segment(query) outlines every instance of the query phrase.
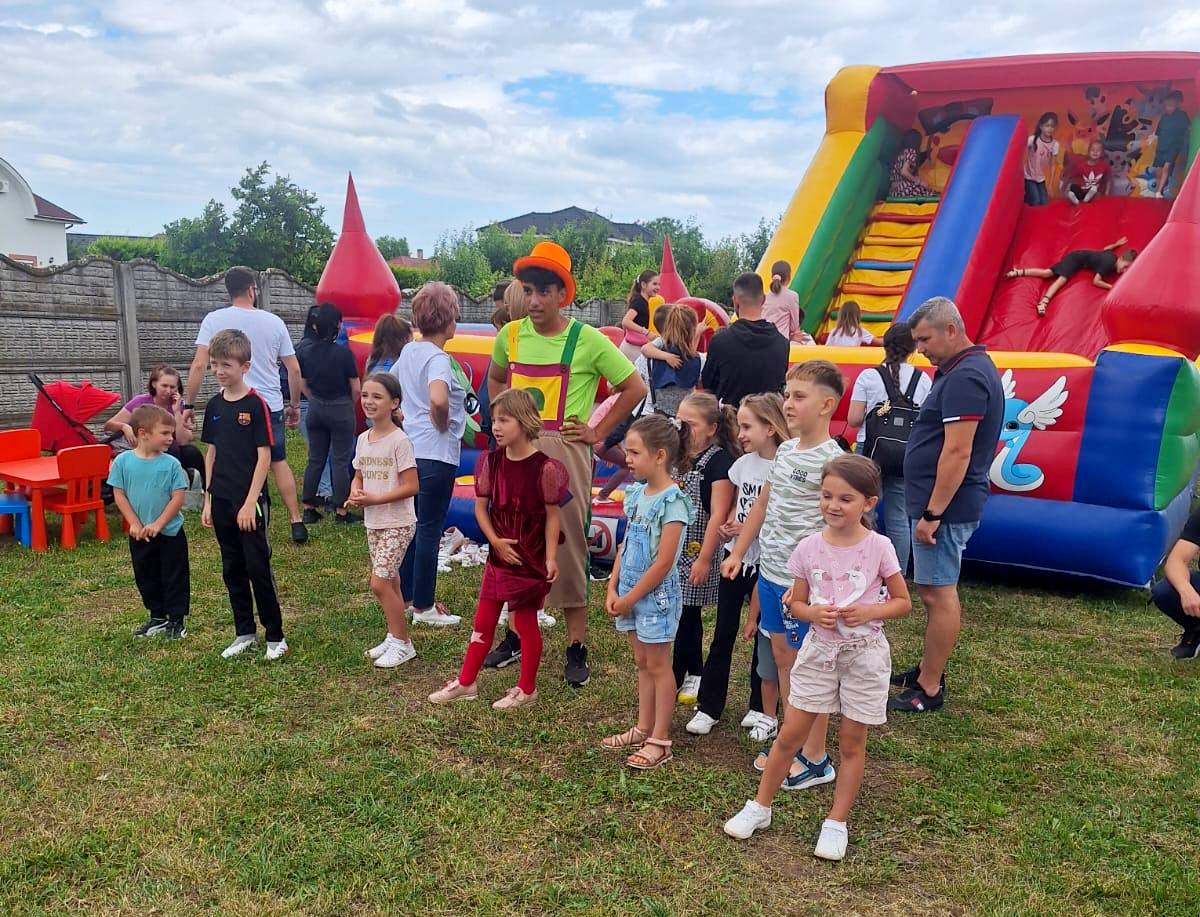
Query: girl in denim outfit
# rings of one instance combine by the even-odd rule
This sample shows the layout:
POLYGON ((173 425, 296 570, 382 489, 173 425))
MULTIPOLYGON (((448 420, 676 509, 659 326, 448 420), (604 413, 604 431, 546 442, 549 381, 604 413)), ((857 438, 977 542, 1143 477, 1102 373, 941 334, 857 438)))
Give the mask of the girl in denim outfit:
POLYGON ((672 648, 682 611, 681 585, 676 567, 683 545, 684 531, 696 514, 691 502, 671 479, 670 471, 685 450, 689 429, 677 420, 652 414, 638 419, 630 428, 624 443, 628 466, 640 483, 626 489, 624 504, 629 523, 609 583, 605 608, 620 632, 628 633, 638 676, 638 722, 630 729, 602 740, 603 747, 611 749, 637 748, 627 759, 627 765, 640 770, 653 769, 672 760, 670 728, 675 703, 676 687, 672 663, 672 648))

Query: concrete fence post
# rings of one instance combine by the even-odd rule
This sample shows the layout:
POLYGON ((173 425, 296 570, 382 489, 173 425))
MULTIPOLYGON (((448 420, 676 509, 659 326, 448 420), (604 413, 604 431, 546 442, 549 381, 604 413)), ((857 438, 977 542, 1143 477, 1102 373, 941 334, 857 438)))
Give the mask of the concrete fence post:
POLYGON ((140 389, 142 372, 138 334, 138 314, 136 294, 132 273, 132 265, 127 262, 113 263, 114 273, 114 292, 124 348, 124 359, 122 369, 122 382, 125 398, 129 399, 140 389))

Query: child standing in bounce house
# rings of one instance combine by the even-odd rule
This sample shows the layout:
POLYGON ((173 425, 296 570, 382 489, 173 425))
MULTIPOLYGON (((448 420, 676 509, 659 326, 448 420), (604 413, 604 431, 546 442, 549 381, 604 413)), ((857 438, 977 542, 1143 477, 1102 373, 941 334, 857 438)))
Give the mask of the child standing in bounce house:
POLYGON ((475 517, 490 546, 472 632, 460 674, 428 698, 435 703, 477 698, 476 679, 492 640, 504 602, 523 646, 518 684, 493 704, 493 709, 510 709, 531 703, 537 698, 536 679, 542 648, 537 613, 558 575, 557 558, 560 540, 560 506, 572 498, 567 489, 567 471, 563 464, 539 451, 535 443, 543 429, 532 397, 525 391, 509 389, 492 401, 492 429, 498 448, 480 455, 475 471, 475 517))
MULTIPOLYGON (((553 241, 537 242, 530 255, 514 261, 514 273, 526 296, 528 313, 523 320, 509 322, 495 338, 488 388, 494 398, 509 387, 528 391, 543 423, 537 449, 566 466, 572 498, 560 511, 563 541, 558 558, 559 573, 546 599, 548 606, 562 609, 567 623, 568 643, 564 673, 567 684, 580 688, 590 680, 586 643, 586 614, 589 556, 586 539, 591 501, 592 447, 626 419, 646 394, 646 386, 629 361, 601 331, 564 314, 577 292, 569 253, 553 241), (618 399, 604 419, 593 428, 586 424, 602 378, 619 393, 618 399)), ((519 637, 510 631, 496 651, 520 653, 519 637)))
POLYGON ((1038 120, 1036 131, 1027 139, 1024 167, 1025 203, 1031 206, 1044 206, 1049 203, 1048 182, 1060 153, 1060 146, 1053 136, 1058 126, 1058 116, 1053 112, 1045 112, 1038 120))
POLYGON ((683 550, 686 529, 696 516, 691 502, 671 479, 671 468, 683 457, 689 438, 688 428, 678 420, 650 414, 635 421, 624 441, 629 466, 640 483, 627 488, 624 506, 629 522, 608 586, 606 608, 619 632, 628 634, 637 671, 638 693, 638 720, 631 729, 605 738, 601 746, 612 750, 635 749, 626 762, 632 768, 649 771, 673 759, 670 729, 676 698, 676 685, 671 663, 671 647, 678 629, 682 610, 680 575, 676 567, 683 550))

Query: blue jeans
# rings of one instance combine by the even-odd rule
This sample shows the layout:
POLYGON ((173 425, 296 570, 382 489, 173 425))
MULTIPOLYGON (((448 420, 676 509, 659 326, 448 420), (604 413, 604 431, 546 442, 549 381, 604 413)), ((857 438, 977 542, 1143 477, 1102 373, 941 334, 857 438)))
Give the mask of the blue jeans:
POLYGON ((882 520, 885 532, 895 549, 902 574, 907 574, 911 549, 911 530, 905 502, 905 483, 902 476, 885 476, 882 481, 883 504, 878 513, 882 520))
POLYGON ((1031 206, 1046 206, 1049 202, 1047 187, 1045 181, 1033 181, 1025 178, 1024 183, 1025 193, 1024 197, 1025 203, 1031 206))
POLYGON ((435 460, 418 458, 416 462, 419 482, 419 490, 415 500, 417 523, 415 536, 400 567, 401 594, 411 600, 413 607, 420 611, 434 607, 439 547, 458 466, 435 460))
MULTIPOLYGON (((319 497, 330 498, 333 492, 332 483, 332 454, 327 460, 318 484, 317 493, 319 497)), ((302 399, 300 404, 301 416, 299 430, 306 444, 310 442, 308 432, 307 419, 309 404, 308 399, 302 399)))

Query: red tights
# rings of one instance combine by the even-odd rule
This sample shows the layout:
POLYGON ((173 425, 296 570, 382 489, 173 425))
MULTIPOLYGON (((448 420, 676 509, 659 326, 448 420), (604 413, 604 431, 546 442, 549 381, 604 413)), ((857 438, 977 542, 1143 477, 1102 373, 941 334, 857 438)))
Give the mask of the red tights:
MULTIPOLYGON (((509 623, 521 640, 520 673, 517 686, 527 694, 532 694, 536 688, 536 678, 542 652, 542 638, 537 623, 537 608, 515 608, 509 607, 509 623)), ((459 678, 460 685, 470 685, 474 683, 487 653, 491 647, 503 603, 494 600, 480 599, 473 623, 473 629, 459 678)))

